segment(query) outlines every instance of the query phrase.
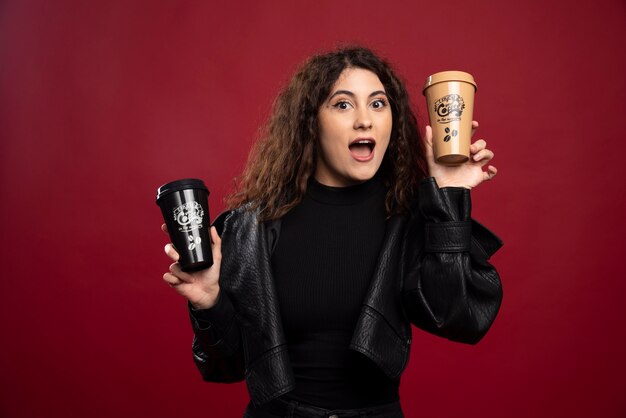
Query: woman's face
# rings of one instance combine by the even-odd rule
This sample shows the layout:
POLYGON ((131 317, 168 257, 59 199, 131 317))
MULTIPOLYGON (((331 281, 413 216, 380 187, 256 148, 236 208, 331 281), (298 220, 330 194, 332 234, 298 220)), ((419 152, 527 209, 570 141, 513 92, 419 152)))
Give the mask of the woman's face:
POLYGON ((330 94, 319 110, 320 151, 316 163, 315 177, 318 182, 330 186, 342 187, 360 183, 372 178, 380 167, 389 143, 392 129, 392 113, 384 87, 377 75, 368 70, 357 68, 346 68, 332 87, 330 94))

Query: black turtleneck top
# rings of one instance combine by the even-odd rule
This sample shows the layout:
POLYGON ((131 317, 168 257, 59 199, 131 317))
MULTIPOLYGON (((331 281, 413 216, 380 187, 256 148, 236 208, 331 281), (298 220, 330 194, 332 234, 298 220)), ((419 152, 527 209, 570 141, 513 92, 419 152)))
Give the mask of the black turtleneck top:
POLYGON ((348 347, 377 262, 384 236, 386 215, 384 205, 386 189, 381 179, 377 176, 359 185, 341 188, 325 186, 311 178, 303 201, 282 218, 279 240, 272 256, 272 265, 281 315, 296 382, 296 388, 281 397, 329 409, 368 407, 398 401, 399 381, 392 381, 369 359, 348 347))

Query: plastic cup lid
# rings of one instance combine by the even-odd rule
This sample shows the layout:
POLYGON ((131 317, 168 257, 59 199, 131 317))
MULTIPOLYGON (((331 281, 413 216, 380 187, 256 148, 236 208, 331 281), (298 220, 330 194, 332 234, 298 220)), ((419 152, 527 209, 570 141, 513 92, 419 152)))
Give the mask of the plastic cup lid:
POLYGON ((477 89, 477 85, 472 75, 466 72, 458 71, 442 71, 444 72, 439 72, 432 75, 427 78, 422 91, 425 95, 425 90, 429 87, 435 84, 443 82, 452 81, 458 81, 470 83, 474 86, 475 90, 477 89))
POLYGON ((209 195, 209 190, 201 179, 187 178, 170 182, 165 184, 158 188, 157 193, 157 204, 159 199, 168 194, 179 191, 187 189, 198 189, 205 190, 209 195))

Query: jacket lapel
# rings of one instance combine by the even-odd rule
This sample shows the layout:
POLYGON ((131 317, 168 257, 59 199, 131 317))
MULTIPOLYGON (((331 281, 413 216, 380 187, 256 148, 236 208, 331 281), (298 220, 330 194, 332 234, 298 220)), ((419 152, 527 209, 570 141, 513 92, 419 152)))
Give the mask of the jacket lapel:
POLYGON ((390 378, 395 379, 399 378, 407 363, 410 349, 411 337, 411 331, 402 308, 401 302, 403 237, 404 227, 407 221, 406 217, 395 216, 388 221, 384 240, 376 269, 367 295, 363 303, 359 318, 351 340, 350 348, 365 355, 377 364, 390 378))

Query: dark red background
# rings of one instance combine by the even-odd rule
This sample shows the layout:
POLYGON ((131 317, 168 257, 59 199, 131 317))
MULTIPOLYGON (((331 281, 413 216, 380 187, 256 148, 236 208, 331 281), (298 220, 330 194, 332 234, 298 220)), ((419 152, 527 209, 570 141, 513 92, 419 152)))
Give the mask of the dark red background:
POLYGON ((241 416, 248 399, 244 384, 224 385, 203 383, 191 360, 191 334, 184 301, 161 281, 169 263, 162 250, 167 238, 160 232, 161 215, 154 201, 156 187, 178 177, 203 177, 211 188, 212 215, 217 215, 278 90, 306 56, 346 41, 361 41, 387 56, 405 78, 423 122, 425 112, 420 87, 429 73, 456 68, 473 73, 479 85, 475 117, 482 124, 479 133, 496 153, 497 179, 473 190, 474 216, 502 236, 505 246, 492 260, 501 274, 505 292, 503 307, 489 334, 478 346, 459 345, 415 330, 411 361, 403 377, 401 396, 407 417, 622 417, 626 415, 625 260, 624 148, 626 7, 623 0, 510 2, 450 0, 446 2, 318 1, 289 2, 59 1, 4 1, 0 6, 0 199, 2 282, 0 365, 0 417, 100 417, 241 416))

